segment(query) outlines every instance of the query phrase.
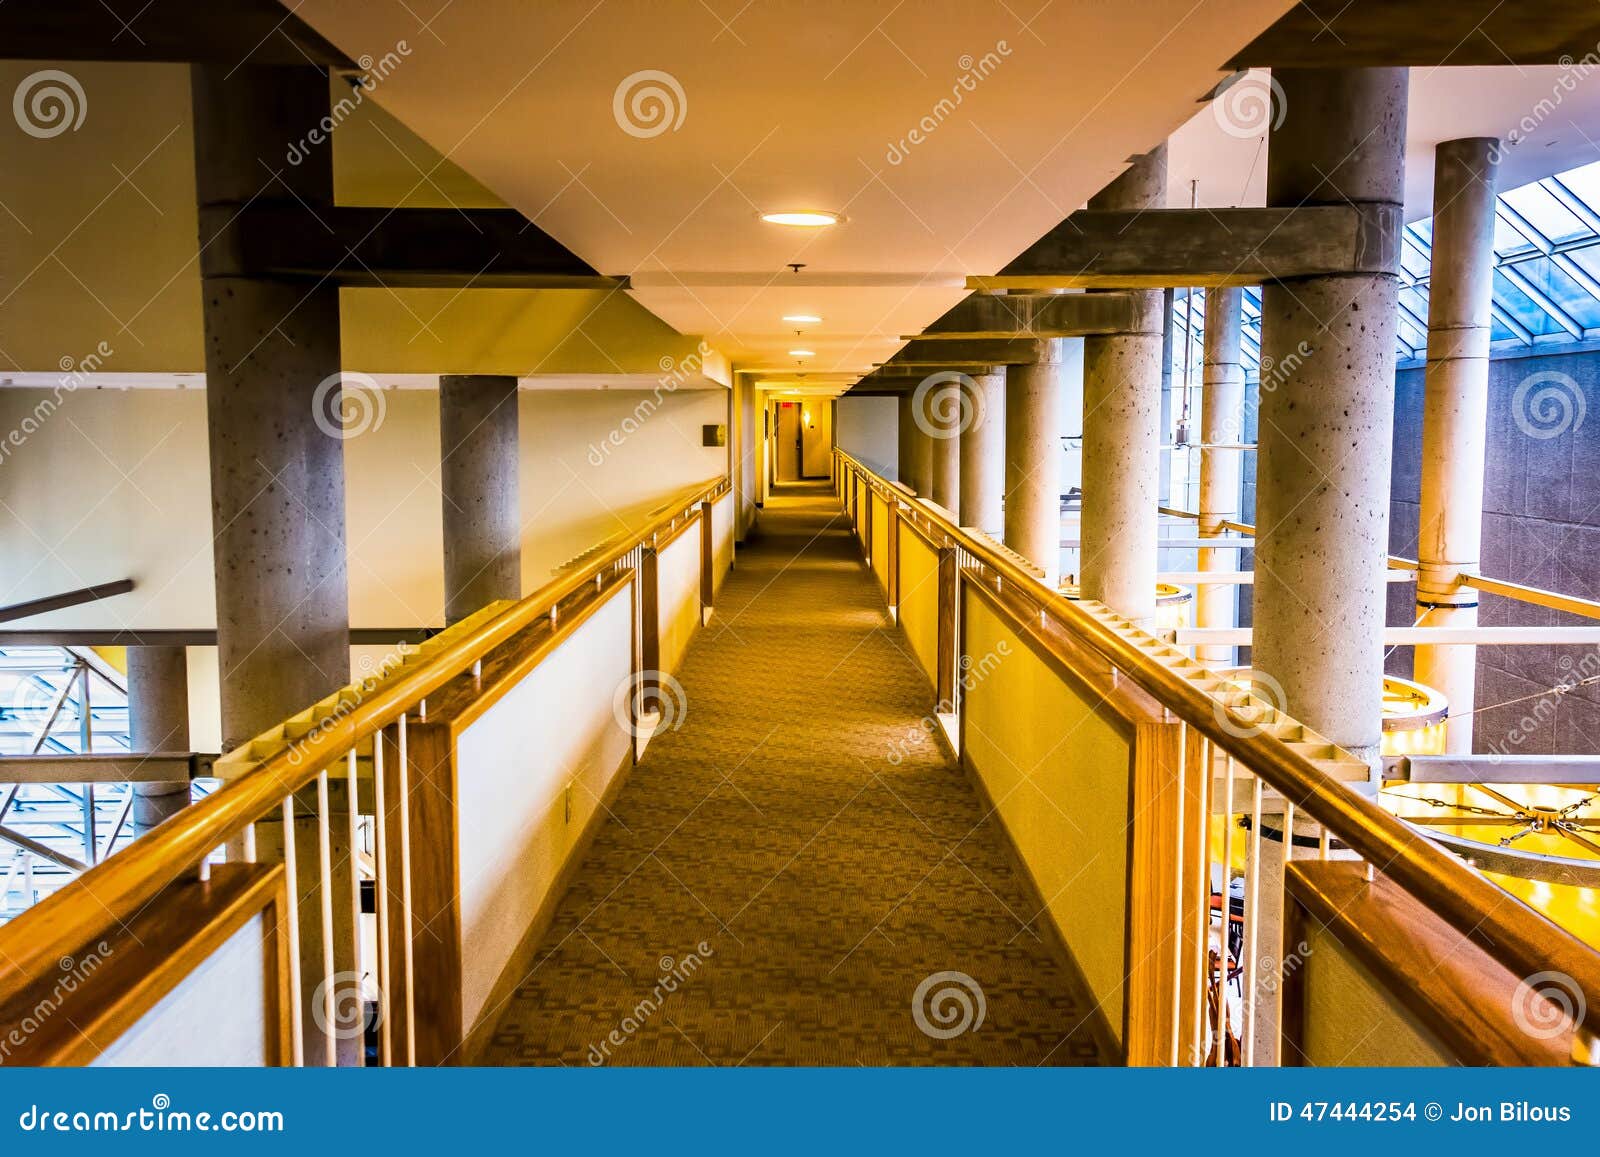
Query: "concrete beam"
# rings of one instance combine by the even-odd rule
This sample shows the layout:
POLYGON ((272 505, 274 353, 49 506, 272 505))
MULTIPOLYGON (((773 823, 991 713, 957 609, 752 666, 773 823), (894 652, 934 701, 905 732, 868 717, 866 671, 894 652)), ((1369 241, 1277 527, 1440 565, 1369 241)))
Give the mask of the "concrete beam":
POLYGON ((1600 38, 1600 9, 1590 0, 1543 0, 1535 6, 1507 4, 1500 0, 1303 0, 1228 62, 1234 69, 1299 67, 1314 68, 1556 65, 1580 59, 1595 51, 1600 38))
POLYGON ((993 277, 968 277, 971 289, 1132 288, 1247 286, 1286 279, 1351 273, 1392 274, 1397 267, 1402 208, 1388 203, 1333 203, 1280 207, 1205 210, 1171 209, 1132 211, 1086 210, 1074 213, 993 277))
POLYGON ((38 0, 9 0, 0 6, 0 56, 16 60, 213 63, 232 69, 242 65, 316 66, 353 71, 359 66, 276 0, 38 0))
POLYGON ((1009 338, 1024 335, 1032 337, 1066 337, 1127 332, 1136 322, 1135 298, 1128 294, 977 294, 971 295, 936 321, 920 335, 908 335, 905 340, 921 339, 932 340, 1009 338))
POLYGON ((512 209, 456 209, 317 206, 283 202, 203 207, 199 218, 204 276, 330 280, 342 286, 409 288, 474 286, 480 288, 590 288, 619 286, 620 280, 605 277, 512 209))
POLYGON ((891 367, 906 366, 995 365, 1024 364, 1039 360, 1042 342, 1036 338, 1014 338, 986 339, 918 339, 911 341, 883 365, 891 367))

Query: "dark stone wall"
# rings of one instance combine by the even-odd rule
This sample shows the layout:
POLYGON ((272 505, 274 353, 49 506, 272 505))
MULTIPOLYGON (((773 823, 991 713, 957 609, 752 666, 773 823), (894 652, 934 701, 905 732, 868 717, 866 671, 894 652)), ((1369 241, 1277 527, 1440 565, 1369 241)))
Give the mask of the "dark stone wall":
MULTIPOLYGON (((1600 598, 1600 351, 1495 360, 1491 364, 1482 566, 1485 575, 1590 598, 1600 598)), ((1600 674, 1600 648, 1507 646, 1478 648, 1475 748, 1482 753, 1600 753, 1600 684, 1555 693, 1550 689, 1600 674)), ((1391 509, 1391 554, 1417 557, 1424 371, 1418 368, 1398 372, 1391 509)), ((1485 625, 1596 625, 1594 621, 1485 594, 1481 599, 1480 622, 1485 625)), ((1397 583, 1390 588, 1389 623, 1406 626, 1414 621, 1414 586, 1397 583)), ((1412 673, 1409 648, 1392 653, 1388 669, 1403 676, 1412 673)))

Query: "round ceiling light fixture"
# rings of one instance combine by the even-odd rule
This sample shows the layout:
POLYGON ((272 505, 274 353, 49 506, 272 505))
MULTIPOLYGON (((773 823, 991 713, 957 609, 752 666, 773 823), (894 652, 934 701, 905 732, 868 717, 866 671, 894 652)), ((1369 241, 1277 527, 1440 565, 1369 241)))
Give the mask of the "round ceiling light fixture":
POLYGON ((803 228, 818 228, 839 224, 843 219, 842 215, 834 212, 821 210, 784 210, 760 213, 760 219, 768 223, 803 228))

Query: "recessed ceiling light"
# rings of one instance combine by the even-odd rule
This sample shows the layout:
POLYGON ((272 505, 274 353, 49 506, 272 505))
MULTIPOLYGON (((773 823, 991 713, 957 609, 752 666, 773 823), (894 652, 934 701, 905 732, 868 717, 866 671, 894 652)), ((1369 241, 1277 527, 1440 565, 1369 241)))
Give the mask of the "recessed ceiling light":
POLYGON ((789 350, 789 356, 799 358, 803 358, 815 356, 813 351, 804 349, 789 350))
POLYGON ((821 322, 822 318, 818 316, 809 314, 794 314, 790 315, 784 315, 782 319, 784 322, 796 324, 817 324, 821 322))
POLYGON ((768 223, 798 227, 814 228, 835 225, 843 219, 840 214, 828 211, 816 210, 788 210, 761 213, 761 220, 768 223))

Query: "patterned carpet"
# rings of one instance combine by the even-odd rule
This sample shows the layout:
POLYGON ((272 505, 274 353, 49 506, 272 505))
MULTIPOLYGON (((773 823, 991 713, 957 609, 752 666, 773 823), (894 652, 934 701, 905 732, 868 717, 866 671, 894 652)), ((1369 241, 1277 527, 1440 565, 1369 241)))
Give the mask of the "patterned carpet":
POLYGON ((653 737, 564 898, 532 971, 501 1015, 485 1063, 674 1065, 1097 1064, 1086 1011, 1042 926, 1037 900, 960 768, 918 726, 932 698, 864 565, 833 494, 824 486, 773 497, 720 594, 712 624, 693 642, 679 676, 688 700, 683 726, 653 737))

